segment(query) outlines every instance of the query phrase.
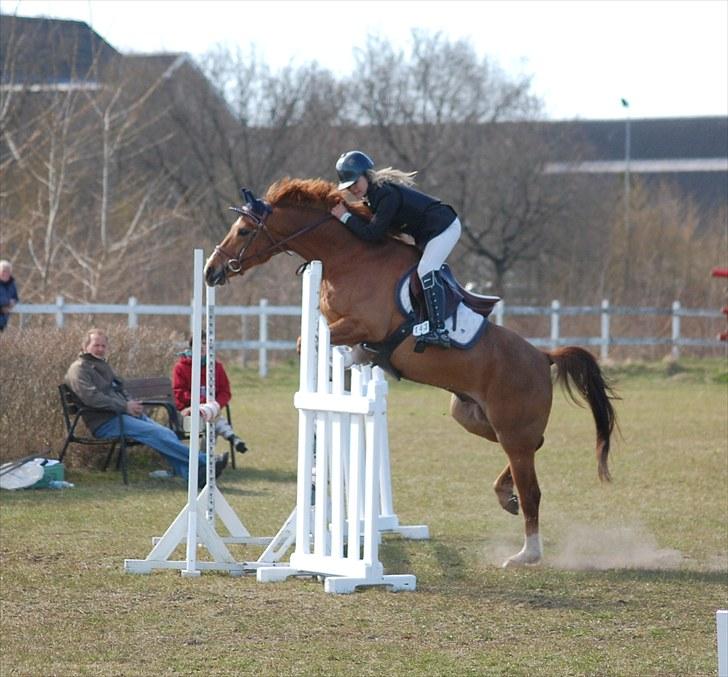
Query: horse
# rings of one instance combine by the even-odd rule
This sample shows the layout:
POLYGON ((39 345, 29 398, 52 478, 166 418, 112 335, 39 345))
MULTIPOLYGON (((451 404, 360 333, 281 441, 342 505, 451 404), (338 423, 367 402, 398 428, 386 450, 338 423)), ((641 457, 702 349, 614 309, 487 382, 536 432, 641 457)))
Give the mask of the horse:
MULTIPOLYGON (((410 334, 391 352, 390 363, 404 378, 451 392, 450 414, 467 431, 502 446, 509 462, 492 485, 501 507, 510 513, 518 514, 520 504, 525 522, 525 538, 523 548, 504 562, 503 567, 537 564, 544 553, 539 531, 540 490, 535 468, 535 453, 542 446, 551 408, 554 382, 561 383, 567 395, 578 403, 574 390, 588 403, 595 421, 597 470, 600 480, 609 482, 608 454, 617 415, 611 401, 617 397, 591 353, 574 345, 548 351, 540 350, 513 331, 491 323, 473 346, 466 350, 431 347, 420 353, 414 351, 415 340, 410 334)), ((204 276, 209 286, 220 285, 282 252, 295 253, 305 261, 321 260, 323 271, 319 309, 329 325, 332 345, 354 346, 385 341, 403 322, 394 294, 399 280, 419 262, 420 250, 394 236, 380 242, 365 242, 351 233, 329 210, 344 197, 334 184, 322 179, 283 179, 271 185, 262 201, 246 189, 240 189, 246 201, 242 207, 230 207, 240 215, 206 262, 204 276)), ((372 215, 362 203, 347 206, 367 219, 372 215)))

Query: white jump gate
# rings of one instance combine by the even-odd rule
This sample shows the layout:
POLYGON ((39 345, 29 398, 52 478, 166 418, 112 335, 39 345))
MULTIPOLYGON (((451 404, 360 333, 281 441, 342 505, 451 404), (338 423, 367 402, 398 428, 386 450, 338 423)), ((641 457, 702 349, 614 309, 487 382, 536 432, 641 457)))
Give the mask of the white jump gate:
MULTIPOLYGON (((256 571, 259 582, 281 580, 294 575, 324 576, 326 592, 351 592, 358 586, 385 585, 398 590, 414 590, 416 582, 415 576, 385 575, 377 554, 382 532, 395 533, 410 539, 429 539, 427 525, 402 526, 393 509, 387 426, 387 384, 380 368, 354 366, 351 370, 351 388, 345 390, 345 349, 331 349, 327 324, 319 312, 318 301, 322 271, 320 262, 312 262, 304 274, 302 311, 300 387, 293 400, 299 411, 297 505, 274 537, 252 537, 216 485, 214 474, 215 433, 212 424, 206 424, 207 484, 199 494, 197 487, 197 458, 199 447, 199 403, 193 398, 191 416, 188 501, 162 537, 153 537, 153 548, 145 559, 125 559, 124 570, 131 573, 148 573, 156 569, 179 569, 183 576, 198 576, 201 570, 223 570, 235 575, 256 571), (238 561, 227 548, 229 544, 267 545, 256 561, 238 561), (176 548, 186 543, 186 559, 171 559, 176 548), (204 545, 213 559, 198 560, 197 549, 204 545), (216 529, 217 516, 230 534, 222 537, 216 529), (295 543, 289 564, 280 561, 295 543)), ((194 250, 193 347, 192 364, 198 364, 201 357, 203 252, 194 250)), ((207 401, 214 401, 215 324, 214 313, 214 288, 206 287, 207 372, 207 401)), ((192 392, 199 392, 200 372, 192 370, 192 392)))
POLYGON ((326 592, 347 593, 360 586, 384 585, 395 590, 414 590, 417 581, 414 575, 385 575, 378 554, 381 532, 395 532, 410 538, 428 538, 427 526, 401 526, 392 506, 387 423, 387 384, 381 368, 351 366, 351 384, 348 391, 345 386, 346 350, 331 347, 327 323, 319 313, 318 303, 322 272, 321 262, 313 261, 304 272, 301 339, 300 386, 293 403, 299 411, 299 426, 295 547, 289 566, 257 567, 257 579, 263 582, 281 580, 293 575, 317 575, 325 578, 324 587, 326 592))

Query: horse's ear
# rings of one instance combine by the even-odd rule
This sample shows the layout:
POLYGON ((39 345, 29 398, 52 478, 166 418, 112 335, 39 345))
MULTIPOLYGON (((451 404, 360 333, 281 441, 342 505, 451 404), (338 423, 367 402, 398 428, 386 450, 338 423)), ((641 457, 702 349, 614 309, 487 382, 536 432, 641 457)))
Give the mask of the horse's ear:
POLYGON ((250 190, 245 187, 241 187, 240 190, 241 197, 243 198, 245 204, 249 204, 254 202, 255 198, 254 194, 250 190))

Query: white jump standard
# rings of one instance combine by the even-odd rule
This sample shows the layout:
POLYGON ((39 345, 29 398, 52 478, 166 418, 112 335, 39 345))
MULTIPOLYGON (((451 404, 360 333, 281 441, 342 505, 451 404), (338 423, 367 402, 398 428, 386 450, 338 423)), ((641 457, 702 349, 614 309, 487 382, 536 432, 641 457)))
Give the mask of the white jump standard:
MULTIPOLYGON (((224 570, 233 575, 242 575, 246 569, 244 563, 237 561, 228 550, 226 543, 265 545, 271 542, 271 537, 258 538, 252 537, 216 485, 214 453, 216 436, 213 422, 207 421, 205 432, 207 458, 205 487, 198 493, 198 460, 200 432, 200 403, 198 397, 191 397, 188 496, 187 503, 161 538, 153 538, 153 548, 145 559, 126 559, 123 570, 130 573, 149 573, 156 569, 178 569, 183 576, 199 576, 201 570, 224 570), (186 541, 186 560, 169 560, 176 548, 186 541), (197 557, 198 546, 205 546, 213 559, 200 562, 197 557), (231 536, 223 537, 217 533, 215 525, 217 515, 231 536)), ((201 364, 202 295, 203 287, 203 251, 197 248, 194 252, 194 278, 192 320, 192 365, 201 364)), ((215 400, 214 352, 215 348, 214 287, 206 287, 207 352, 206 359, 207 371, 206 404, 211 405, 215 400)), ((200 393, 200 370, 193 367, 191 393, 200 393)))
POLYGON ((296 509, 287 523, 289 540, 291 527, 295 524, 295 548, 288 566, 257 566, 257 579, 262 582, 276 581, 297 575, 323 576, 325 592, 348 593, 361 586, 385 585, 394 590, 415 590, 416 578, 412 575, 385 575, 378 554, 382 531, 393 531, 412 538, 428 538, 427 526, 401 527, 392 509, 387 426, 387 384, 382 371, 376 368, 352 366, 350 391, 344 388, 345 350, 330 348, 328 325, 318 310, 321 263, 314 260, 304 273, 301 340, 300 388, 293 401, 299 412, 299 429, 296 509))

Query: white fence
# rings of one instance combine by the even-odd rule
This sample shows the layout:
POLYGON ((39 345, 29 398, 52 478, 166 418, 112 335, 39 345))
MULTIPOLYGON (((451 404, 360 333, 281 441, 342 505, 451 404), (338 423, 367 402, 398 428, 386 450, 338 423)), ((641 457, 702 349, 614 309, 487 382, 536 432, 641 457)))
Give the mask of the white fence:
MULTIPOLYGON (((502 301, 497 304, 492 317, 497 324, 503 325, 508 316, 532 316, 549 317, 550 327, 548 336, 527 338, 535 346, 552 348, 565 345, 598 346, 601 360, 608 359, 610 347, 625 346, 669 346, 672 357, 678 359, 681 347, 691 346, 718 348, 727 346, 715 337, 689 337, 680 332, 683 318, 701 318, 709 320, 723 317, 720 310, 682 307, 679 301, 675 301, 670 308, 611 306, 606 299, 598 306, 563 306, 556 300, 549 306, 509 306, 502 301), (670 336, 612 336, 610 319, 617 316, 662 317, 670 318, 671 328, 670 336), (561 329, 561 319, 576 316, 600 316, 600 334, 591 336, 563 336, 561 329)), ((15 309, 21 328, 29 315, 54 315, 56 327, 63 327, 66 315, 126 315, 128 327, 138 327, 139 316, 189 316, 191 321, 192 307, 185 305, 140 305, 135 297, 130 297, 127 304, 67 304, 62 296, 57 296, 55 304, 18 304, 15 309)), ((296 337, 286 340, 268 340, 268 318, 276 316, 301 316, 301 306, 269 306, 267 299, 262 299, 257 306, 216 306, 216 316, 258 317, 258 340, 218 340, 215 347, 219 350, 254 350, 258 352, 258 366, 260 375, 266 377, 268 369, 268 351, 290 351, 296 348, 296 337)))

